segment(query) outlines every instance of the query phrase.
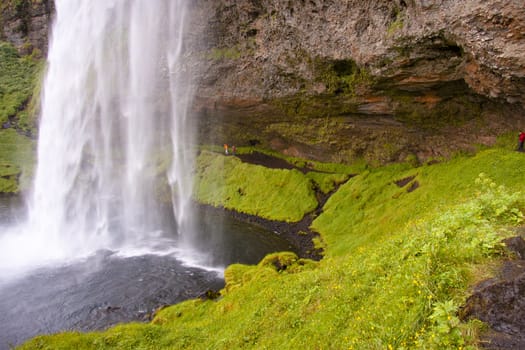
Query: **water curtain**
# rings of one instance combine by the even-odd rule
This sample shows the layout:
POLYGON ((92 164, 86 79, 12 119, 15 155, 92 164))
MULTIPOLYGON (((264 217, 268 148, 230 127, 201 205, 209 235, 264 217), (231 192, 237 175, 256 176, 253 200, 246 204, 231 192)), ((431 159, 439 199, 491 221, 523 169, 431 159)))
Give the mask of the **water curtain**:
POLYGON ((44 82, 42 110, 38 144, 38 163, 29 213, 29 221, 34 239, 56 249, 59 255, 87 253, 100 249, 118 249, 125 246, 136 247, 150 246, 170 233, 176 225, 180 234, 191 228, 190 198, 192 186, 191 175, 194 158, 194 127, 189 111, 193 88, 191 67, 185 58, 184 40, 189 0, 56 0, 56 15, 48 58, 48 71, 44 82))

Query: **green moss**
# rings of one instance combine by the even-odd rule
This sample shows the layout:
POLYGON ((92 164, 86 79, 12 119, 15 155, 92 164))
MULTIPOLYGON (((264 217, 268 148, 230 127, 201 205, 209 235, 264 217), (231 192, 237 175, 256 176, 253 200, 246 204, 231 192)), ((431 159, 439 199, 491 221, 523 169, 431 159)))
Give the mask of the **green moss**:
POLYGON ((403 28, 404 24, 404 16, 400 13, 402 12, 398 12, 394 21, 390 23, 390 24, 387 29, 387 35, 390 36, 394 35, 397 32, 403 28))
POLYGON ((7 194, 12 193, 17 193, 19 189, 18 187, 17 178, 16 176, 11 176, 7 177, 1 177, 0 180, 0 192, 3 193, 7 194))
POLYGON ((373 83, 373 79, 367 69, 359 66, 353 60, 325 60, 320 58, 314 59, 315 70, 317 74, 316 81, 326 84, 327 90, 330 93, 337 95, 355 96, 356 92, 359 87, 367 86, 373 83))
POLYGON ((339 185, 343 183, 348 180, 349 176, 346 174, 334 174, 313 172, 309 172, 306 176, 314 181, 314 182, 322 192, 326 194, 332 191, 339 185))
POLYGON ((38 105, 38 97, 32 102, 31 97, 34 91, 38 88, 42 70, 44 64, 30 57, 20 57, 14 47, 7 43, 0 42, 0 126, 9 121, 12 126, 24 131, 34 131, 35 123, 36 106, 38 105), (25 111, 28 106, 31 106, 30 110, 25 111))
MULTIPOLYGON (((367 167, 366 161, 362 160, 357 161, 351 164, 331 163, 308 160, 302 158, 286 156, 276 151, 258 147, 237 147, 237 154, 249 154, 255 152, 261 153, 284 160, 294 166, 301 168, 305 168, 320 172, 334 174, 345 174, 349 175, 358 173, 365 170, 367 167)), ((222 146, 210 145, 202 148, 203 149, 219 153, 222 152, 222 146)))
POLYGON ((470 94, 469 89, 463 81, 443 83, 442 86, 434 88, 435 95, 424 96, 419 92, 412 92, 395 89, 387 89, 386 94, 392 99, 394 107, 394 118, 409 126, 413 126, 423 130, 437 131, 443 128, 453 126, 457 127, 462 125, 471 120, 481 119, 482 111, 482 102, 479 97, 470 94), (425 102, 426 98, 430 101, 425 102))
POLYGON ((519 133, 517 130, 513 130, 515 131, 508 132, 501 135, 497 138, 497 146, 506 149, 517 149, 518 145, 518 141, 519 133))
POLYGON ((291 222, 295 222, 301 220, 305 214, 315 209, 317 204, 311 181, 300 172, 296 170, 268 169, 260 166, 243 163, 237 158, 232 156, 226 157, 221 155, 203 151, 197 161, 197 170, 195 194, 196 199, 203 203, 219 206, 262 217, 268 219, 291 222))
POLYGON ((228 266, 224 273, 225 285, 225 290, 230 291, 242 285, 247 282, 251 279, 249 272, 253 271, 253 266, 249 266, 240 264, 233 264, 228 266))
POLYGON ((229 47, 225 48, 212 48, 210 52, 205 57, 211 60, 236 60, 240 58, 241 58, 242 54, 241 50, 237 47, 229 47))
POLYGON ((361 174, 351 179, 345 184, 329 199, 324 208, 324 214, 314 221, 313 228, 320 232, 324 232, 324 237, 328 245, 328 254, 343 254, 366 242, 373 242, 375 238, 387 235, 391 226, 402 227, 408 219, 426 214, 431 207, 443 206, 460 201, 474 193, 474 181, 481 172, 486 173, 499 183, 503 182, 515 189, 523 189, 522 183, 518 181, 520 169, 517 165, 523 158, 521 153, 505 150, 485 150, 473 157, 459 156, 447 162, 415 168, 402 164, 379 168, 361 174), (404 191, 399 195, 400 190, 393 182, 398 179, 416 175, 420 187, 411 194, 404 191), (370 222, 381 223, 371 227, 370 222), (357 232, 355 236, 348 232, 357 232), (388 222, 388 226, 381 224, 388 222), (345 218, 352 217, 351 221, 345 218))
POLYGON ((330 117, 349 114, 358 112, 358 96, 360 91, 365 91, 376 81, 367 68, 359 66, 352 60, 333 60, 320 57, 311 58, 303 56, 298 56, 309 65, 315 77, 306 79, 299 77, 286 77, 290 80, 295 81, 297 86, 302 86, 296 95, 272 100, 267 102, 282 111, 286 116, 298 118, 323 117, 330 117), (323 85, 322 93, 312 93, 323 85))
POLYGON ((321 143, 328 143, 337 136, 339 122, 337 118, 326 117, 322 118, 313 118, 307 121, 289 121, 277 123, 272 123, 267 126, 265 131, 268 133, 274 133, 276 132, 284 137, 289 138, 307 145, 313 145, 321 143))
POLYGON ((278 253, 273 253, 266 256, 258 265, 262 267, 269 267, 278 271, 286 270, 286 268, 294 264, 299 260, 298 256, 294 253, 290 252, 282 252, 278 253))

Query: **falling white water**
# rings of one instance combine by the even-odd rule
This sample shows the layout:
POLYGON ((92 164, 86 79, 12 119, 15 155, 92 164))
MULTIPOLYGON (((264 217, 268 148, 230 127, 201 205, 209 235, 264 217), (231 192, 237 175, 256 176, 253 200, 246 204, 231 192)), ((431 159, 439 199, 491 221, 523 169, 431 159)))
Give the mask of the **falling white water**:
POLYGON ((184 56, 185 21, 190 0, 55 0, 56 13, 48 59, 48 71, 44 83, 38 145, 38 163, 32 196, 29 201, 29 222, 0 237, 0 270, 5 267, 28 266, 45 261, 54 261, 84 256, 101 249, 144 252, 172 247, 167 227, 174 227, 175 220, 179 232, 191 229, 190 197, 192 188, 191 177, 193 159, 194 133, 188 109, 193 91, 189 65, 184 56), (159 197, 172 198, 173 216, 165 215, 159 197))

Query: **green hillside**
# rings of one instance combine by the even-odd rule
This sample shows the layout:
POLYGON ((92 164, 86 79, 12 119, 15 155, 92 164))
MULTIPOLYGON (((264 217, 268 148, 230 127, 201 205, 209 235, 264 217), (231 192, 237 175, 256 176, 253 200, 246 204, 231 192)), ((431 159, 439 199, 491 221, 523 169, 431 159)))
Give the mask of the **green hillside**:
MULTIPOLYGON (((461 322, 456 312, 465 300, 470 285, 491 275, 506 252, 500 240, 513 234, 513 229, 522 223, 524 206, 523 155, 506 147, 479 151, 474 157, 459 156, 449 161, 415 168, 401 164, 367 170, 352 178, 333 194, 312 226, 321 236, 320 244, 324 246, 326 256, 319 262, 300 259, 291 253, 271 254, 256 266, 232 265, 225 272, 226 286, 218 300, 190 300, 162 310, 151 323, 119 325, 106 331, 83 334, 71 333, 37 337, 23 345, 21 349, 352 349, 445 349, 476 348, 477 337, 484 327, 480 321, 461 322)), ((274 189, 295 189, 310 177, 294 170, 271 171, 254 165, 239 164, 235 159, 208 155, 200 159, 200 184, 205 187, 214 182, 214 188, 225 193, 242 183, 243 192, 275 204, 293 197, 287 190, 272 191, 274 189), (219 162, 227 169, 236 169, 226 174, 218 169, 219 162), (268 196, 259 191, 260 187, 267 188, 268 196)), ((311 185, 308 190, 297 191, 293 202, 309 203, 313 189, 311 185)), ((262 215, 272 217, 289 210, 283 207, 279 214, 260 208, 262 215)), ((247 204, 230 200, 231 207, 247 204)), ((210 199, 210 203, 225 205, 210 199)))

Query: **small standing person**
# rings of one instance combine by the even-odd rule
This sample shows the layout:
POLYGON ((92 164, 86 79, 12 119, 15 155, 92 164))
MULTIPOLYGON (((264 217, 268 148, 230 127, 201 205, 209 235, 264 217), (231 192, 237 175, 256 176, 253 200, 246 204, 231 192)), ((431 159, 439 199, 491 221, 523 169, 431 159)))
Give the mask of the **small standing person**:
POLYGON ((518 151, 524 152, 522 151, 524 151, 525 133, 525 132, 521 131, 519 135, 518 151))
POLYGON ((236 149, 235 145, 232 145, 231 149, 232 153, 232 155, 235 155, 236 151, 236 149))
POLYGON ((228 155, 229 153, 228 149, 228 145, 226 144, 224 144, 224 149, 225 155, 228 155))

